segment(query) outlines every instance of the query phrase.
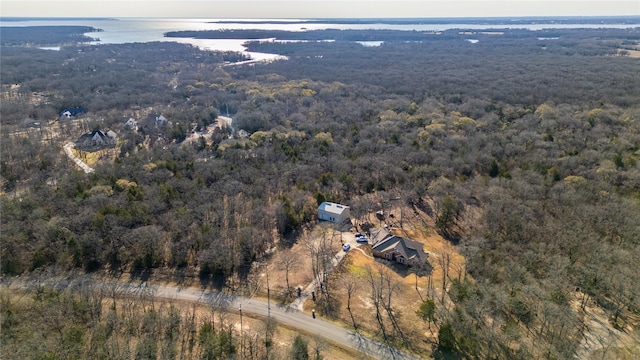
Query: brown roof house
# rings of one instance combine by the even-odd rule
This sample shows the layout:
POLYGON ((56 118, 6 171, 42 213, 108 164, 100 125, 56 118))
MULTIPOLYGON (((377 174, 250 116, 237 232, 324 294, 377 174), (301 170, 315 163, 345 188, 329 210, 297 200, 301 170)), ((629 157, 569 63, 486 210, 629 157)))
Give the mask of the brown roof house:
POLYGON ((372 251, 374 256, 394 261, 407 266, 420 265, 426 263, 428 254, 423 251, 423 244, 416 241, 392 234, 385 228, 375 228, 370 231, 370 235, 372 246, 372 251))

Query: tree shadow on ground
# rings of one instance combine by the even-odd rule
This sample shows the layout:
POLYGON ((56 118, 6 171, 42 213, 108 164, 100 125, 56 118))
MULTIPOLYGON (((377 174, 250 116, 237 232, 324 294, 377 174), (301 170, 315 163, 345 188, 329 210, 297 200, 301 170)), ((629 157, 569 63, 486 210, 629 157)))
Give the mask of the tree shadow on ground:
POLYGON ((435 350, 432 354, 433 359, 438 360, 460 360, 464 358, 460 355, 460 354, 452 352, 437 350, 435 350))
POLYGON ((178 286, 182 287, 186 287, 190 285, 194 279, 194 275, 193 272, 185 268, 177 268, 175 271, 173 276, 175 281, 178 286))
POLYGON ((208 270, 203 271, 201 270, 198 277, 199 279, 200 285, 202 289, 207 289, 219 291, 223 290, 227 283, 229 277, 220 271, 206 271, 208 270))
POLYGON ((236 274, 240 282, 240 284, 247 284, 249 276, 250 276, 252 267, 250 262, 237 268, 237 272, 236 274))
POLYGON ((147 282, 150 278, 152 274, 152 270, 149 268, 144 267, 146 268, 135 268, 131 269, 130 273, 130 277, 132 281, 138 280, 141 282, 147 282))
POLYGON ((423 264, 419 266, 405 266, 397 262, 375 257, 375 262, 383 264, 387 267, 403 278, 411 275, 415 275, 417 271, 418 276, 427 276, 431 274, 433 270, 433 266, 429 262, 428 260, 423 264))
POLYGON ((452 230, 446 232, 440 231, 438 232, 444 239, 448 241, 453 245, 458 245, 462 238, 462 236, 458 231, 454 231, 452 230))
POLYGON ((302 230, 295 230, 297 231, 292 231, 287 233, 283 235, 278 243, 279 247, 283 249, 290 249, 296 243, 300 236, 304 231, 302 230))

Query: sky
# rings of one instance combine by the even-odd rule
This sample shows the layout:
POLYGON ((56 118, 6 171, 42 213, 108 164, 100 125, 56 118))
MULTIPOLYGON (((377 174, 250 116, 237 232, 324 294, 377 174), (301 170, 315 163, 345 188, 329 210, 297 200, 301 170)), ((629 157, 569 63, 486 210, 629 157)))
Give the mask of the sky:
POLYGON ((640 16, 640 0, 583 1, 579 0, 500 0, 496 1, 476 0, 339 0, 183 0, 68 0, 64 1, 52 0, 0 0, 0 12, 1 16, 40 17, 178 17, 203 18, 330 18, 435 17, 507 17, 530 16, 610 16, 629 15, 640 16))

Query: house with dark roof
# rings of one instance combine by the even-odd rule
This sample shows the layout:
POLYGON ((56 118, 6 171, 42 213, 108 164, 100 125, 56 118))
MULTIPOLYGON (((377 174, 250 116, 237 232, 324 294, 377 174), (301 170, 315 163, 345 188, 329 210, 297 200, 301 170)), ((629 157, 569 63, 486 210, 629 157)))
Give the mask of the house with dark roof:
POLYGON ((77 107, 67 108, 63 110, 59 113, 60 118, 64 118, 69 119, 67 118, 75 117, 86 112, 86 111, 87 110, 82 107, 76 106, 77 107))
POLYGON ((111 148, 115 147, 116 143, 115 133, 111 131, 105 133, 99 130, 94 130, 89 133, 84 134, 78 138, 75 143, 75 147, 80 150, 90 152, 111 148))
POLYGON ((423 251, 423 244, 416 241, 392 234, 385 228, 375 228, 370 231, 370 237, 372 245, 372 251, 374 256, 399 263, 408 266, 420 265, 426 263, 428 254, 423 251))

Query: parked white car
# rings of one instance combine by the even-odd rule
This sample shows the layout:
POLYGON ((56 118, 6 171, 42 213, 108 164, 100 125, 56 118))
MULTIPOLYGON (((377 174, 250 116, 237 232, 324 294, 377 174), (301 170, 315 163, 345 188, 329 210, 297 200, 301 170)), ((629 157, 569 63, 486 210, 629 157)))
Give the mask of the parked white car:
POLYGON ((344 244, 342 247, 345 252, 349 251, 350 249, 350 244, 344 244))

